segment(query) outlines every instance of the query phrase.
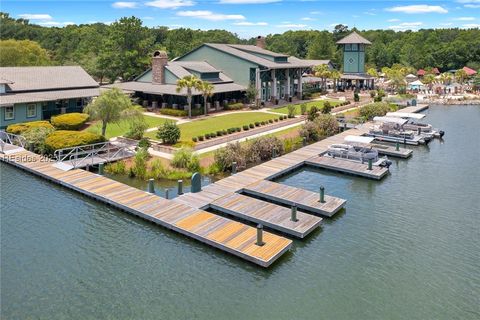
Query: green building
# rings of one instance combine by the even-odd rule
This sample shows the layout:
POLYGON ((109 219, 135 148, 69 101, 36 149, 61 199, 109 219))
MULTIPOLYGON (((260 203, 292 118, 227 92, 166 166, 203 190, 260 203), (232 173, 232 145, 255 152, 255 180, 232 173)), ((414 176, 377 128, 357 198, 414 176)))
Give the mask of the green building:
MULTIPOLYGON (((152 58, 152 67, 138 77, 134 81, 114 84, 124 90, 133 92, 146 100, 145 104, 155 107, 173 107, 182 108, 186 103, 185 92, 176 93, 176 81, 187 75, 194 75, 203 80, 211 82, 214 86, 214 91, 209 103, 212 109, 231 102, 244 100, 245 92, 249 86, 255 87, 258 93, 257 98, 261 103, 276 103, 282 100, 293 100, 302 96, 302 78, 305 72, 319 64, 326 64, 332 67, 330 60, 305 60, 283 54, 273 52, 265 49, 265 41, 264 37, 257 37, 257 45, 246 45, 206 43, 189 52, 184 55, 169 61, 166 52, 156 52, 152 58)), ((200 92, 193 91, 193 104, 201 104, 203 100, 200 92)))
POLYGON ((56 66, 52 67, 0 67, 0 129, 5 129, 9 124, 41 120, 48 120, 53 115, 71 112, 82 112, 83 108, 91 98, 99 95, 99 84, 80 67, 76 66, 56 66))
POLYGON ((354 31, 347 36, 338 41, 337 44, 342 46, 343 52, 343 72, 340 84, 343 90, 349 88, 356 89, 374 89, 374 78, 365 73, 365 51, 367 46, 372 43, 354 31))

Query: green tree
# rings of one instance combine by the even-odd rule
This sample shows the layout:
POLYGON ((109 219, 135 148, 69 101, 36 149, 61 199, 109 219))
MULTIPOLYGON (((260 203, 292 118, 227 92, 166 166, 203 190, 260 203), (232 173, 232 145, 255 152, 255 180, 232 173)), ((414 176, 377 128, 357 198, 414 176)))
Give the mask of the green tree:
POLYGON ((119 88, 112 88, 112 89, 104 91, 91 103, 85 108, 85 112, 90 115, 91 119, 101 121, 102 123, 102 129, 101 134, 105 137, 107 126, 108 124, 120 122, 118 121, 128 119, 133 121, 138 117, 142 117, 141 107, 134 107, 129 97, 123 93, 119 88))
POLYGON ((0 43, 0 66, 3 67, 28 66, 42 66, 51 65, 52 63, 48 54, 47 50, 44 49, 36 42, 28 40, 2 40, 0 43))
POLYGON ((188 108, 188 117, 191 118, 191 106, 192 100, 193 90, 197 90, 199 91, 201 90, 202 82, 200 79, 193 75, 190 75, 186 76, 181 79, 177 80, 177 83, 176 92, 179 93, 183 90, 186 89, 186 93, 188 108))
POLYGON ((315 72, 315 76, 318 77, 320 77, 322 80, 322 88, 324 88, 325 90, 326 84, 326 79, 330 77, 331 73, 327 65, 323 64, 322 65, 318 65, 313 68, 315 72))
POLYGON ((467 80, 468 76, 465 70, 461 69, 458 69, 455 73, 455 78, 458 83, 463 84, 466 78, 467 80))
MULTIPOLYGON (((258 91, 254 84, 250 84, 247 89, 246 92, 246 97, 249 103, 252 103, 253 100, 257 105, 256 100, 258 95, 258 91)), ((255 107, 258 107, 256 104, 255 107)))
POLYGON ((169 144, 173 144, 177 143, 180 138, 181 134, 181 132, 179 128, 175 122, 173 121, 166 121, 162 126, 158 128, 157 135, 156 133, 157 138, 161 139, 163 143, 169 144))
POLYGON ((210 82, 206 81, 202 81, 199 87, 199 89, 202 93, 202 94, 204 101, 204 114, 207 115, 208 113, 208 105, 207 107, 208 100, 207 102, 208 97, 212 96, 213 95, 214 87, 210 82))

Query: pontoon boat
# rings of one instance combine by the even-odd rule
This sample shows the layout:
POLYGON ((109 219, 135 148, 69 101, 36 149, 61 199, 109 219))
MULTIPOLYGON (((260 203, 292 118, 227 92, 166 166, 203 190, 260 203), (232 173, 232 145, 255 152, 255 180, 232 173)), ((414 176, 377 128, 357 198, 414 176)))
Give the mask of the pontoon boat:
POLYGON ((423 144, 427 144, 434 138, 430 135, 426 135, 420 132, 420 130, 415 131, 411 130, 405 130, 404 125, 409 121, 403 118, 391 117, 374 117, 374 121, 378 123, 372 127, 366 135, 374 138, 379 141, 390 142, 396 142, 413 145, 423 144))
POLYGON ((418 113, 394 112, 388 112, 386 116, 389 117, 395 117, 410 120, 403 127, 404 129, 409 130, 417 131, 420 129, 422 134, 430 135, 434 137, 438 137, 442 138, 445 132, 441 130, 435 129, 429 124, 427 124, 418 122, 416 121, 422 119, 427 115, 418 113))

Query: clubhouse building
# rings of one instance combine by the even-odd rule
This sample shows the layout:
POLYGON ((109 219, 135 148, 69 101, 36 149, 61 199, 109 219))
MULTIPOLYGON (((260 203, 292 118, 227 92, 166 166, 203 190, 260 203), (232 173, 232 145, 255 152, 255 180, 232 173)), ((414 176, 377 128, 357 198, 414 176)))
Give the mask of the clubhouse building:
MULTIPOLYGON (((132 93, 144 100, 144 106, 182 108, 186 103, 186 90, 176 93, 176 81, 188 75, 194 75, 202 80, 211 82, 214 86, 213 95, 209 99, 210 108, 217 108, 227 103, 235 102, 243 100, 248 87, 252 86, 256 88, 258 101, 265 103, 277 103, 282 100, 290 101, 296 98, 301 98, 303 89, 302 76, 316 65, 326 64, 331 68, 333 67, 329 60, 305 60, 283 54, 276 53, 265 49, 265 41, 264 37, 258 37, 256 45, 218 44, 206 43, 187 53, 169 62, 166 52, 156 51, 152 58, 152 67, 139 76, 133 81, 113 84, 106 87, 115 86, 132 93)), ((202 93, 194 90, 192 105, 199 105, 203 103, 202 93)))
POLYGON ((0 67, 0 129, 5 129, 9 124, 40 120, 48 120, 53 115, 71 112, 82 112, 83 108, 91 98, 99 95, 99 84, 79 66, 53 66, 51 67, 0 67))

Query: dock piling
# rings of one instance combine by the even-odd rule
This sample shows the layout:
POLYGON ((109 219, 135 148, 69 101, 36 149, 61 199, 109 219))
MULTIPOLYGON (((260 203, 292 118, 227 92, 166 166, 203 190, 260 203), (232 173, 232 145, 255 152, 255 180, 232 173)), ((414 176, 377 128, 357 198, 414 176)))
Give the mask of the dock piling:
POLYGON ((306 137, 303 137, 302 141, 302 145, 304 148, 307 144, 307 140, 306 137))
POLYGON ((165 189, 165 198, 168 199, 169 199, 169 189, 167 189, 169 188, 165 189))
POLYGON ((155 194, 154 185, 154 179, 152 178, 148 180, 148 192, 153 194, 154 192, 155 194))
POLYGON ((231 173, 232 175, 237 173, 237 162, 232 162, 232 168, 231 173))
POLYGON ((325 188, 322 186, 320 186, 319 191, 320 197, 319 201, 322 203, 325 203, 325 188))
POLYGON ((100 175, 104 175, 104 163, 100 163, 99 165, 98 174, 100 175))
POLYGON ((399 143, 397 140, 396 145, 396 151, 399 151, 399 143))
POLYGON ((372 159, 368 159, 368 170, 372 170, 373 168, 372 167, 373 163, 372 159))
POLYGON ((178 180, 178 195, 182 195, 183 193, 183 180, 178 180))
POLYGON ((262 246, 266 243, 263 242, 263 226, 262 224, 258 224, 256 228, 257 228, 257 240, 255 244, 258 246, 262 246))
POLYGON ((298 221, 297 216, 297 205, 295 204, 293 204, 291 208, 291 221, 296 222, 298 221))
POLYGON ((272 160, 274 157, 275 159, 277 155, 276 151, 276 148, 273 148, 272 151, 272 160))

